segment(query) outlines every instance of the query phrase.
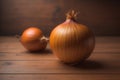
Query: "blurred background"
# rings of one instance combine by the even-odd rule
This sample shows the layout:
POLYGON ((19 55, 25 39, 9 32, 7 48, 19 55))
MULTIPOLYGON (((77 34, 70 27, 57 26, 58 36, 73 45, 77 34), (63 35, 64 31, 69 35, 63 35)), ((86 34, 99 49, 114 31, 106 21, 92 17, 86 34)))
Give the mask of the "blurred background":
POLYGON ((86 25, 90 28, 92 29, 96 36, 120 36, 120 0, 0 0, 0 36, 4 36, 19 35, 27 28, 33 26, 39 27, 43 32, 46 35, 44 36, 49 36, 51 31, 55 27, 59 24, 65 21, 66 15, 65 17, 66 12, 72 9, 73 9, 80 12, 78 16, 78 22, 86 25))

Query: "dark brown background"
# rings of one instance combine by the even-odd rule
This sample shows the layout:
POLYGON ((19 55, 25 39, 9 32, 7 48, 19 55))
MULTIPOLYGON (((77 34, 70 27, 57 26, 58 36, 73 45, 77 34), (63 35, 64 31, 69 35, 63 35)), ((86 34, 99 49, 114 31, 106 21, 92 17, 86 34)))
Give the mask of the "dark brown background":
POLYGON ((78 17, 78 22, 85 24, 94 31, 95 35, 106 36, 119 36, 120 34, 120 1, 118 0, 0 0, 0 35, 13 35, 20 34, 24 31, 23 30, 31 26, 36 26, 42 29, 45 35, 48 36, 53 28, 57 25, 61 23, 65 20, 65 13, 69 10, 73 9, 77 11, 80 11, 80 13, 78 17))

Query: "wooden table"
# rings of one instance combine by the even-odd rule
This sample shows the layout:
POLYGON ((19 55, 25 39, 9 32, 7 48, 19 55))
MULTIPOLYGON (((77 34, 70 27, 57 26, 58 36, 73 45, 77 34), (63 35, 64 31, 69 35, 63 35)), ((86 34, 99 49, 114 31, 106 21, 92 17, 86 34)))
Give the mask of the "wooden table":
POLYGON ((18 39, 14 37, 2 37, 1 35, 0 40, 0 80, 120 80, 120 37, 97 37, 96 40, 96 46, 94 51, 90 57, 84 62, 80 64, 75 66, 71 65, 68 65, 64 64, 57 59, 52 53, 48 45, 46 50, 41 52, 33 53, 27 52, 20 43, 18 39))

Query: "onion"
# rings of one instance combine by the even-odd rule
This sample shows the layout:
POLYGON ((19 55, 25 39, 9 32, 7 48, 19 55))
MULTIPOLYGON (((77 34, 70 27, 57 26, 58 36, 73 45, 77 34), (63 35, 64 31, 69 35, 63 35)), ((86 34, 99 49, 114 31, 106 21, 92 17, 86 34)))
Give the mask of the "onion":
POLYGON ((49 40, 45 37, 44 37, 42 32, 39 28, 35 27, 31 27, 27 29, 22 33, 22 35, 20 39, 20 41, 25 48, 30 51, 35 51, 44 50, 45 49, 47 45, 47 40, 49 40))
POLYGON ((80 24, 76 21, 76 17, 77 13, 72 10, 72 11, 67 13, 66 21, 56 27, 53 30, 50 35, 50 46, 53 51, 53 52, 59 59, 65 63, 75 63, 80 62, 88 58, 92 52, 94 48, 95 44, 95 37, 92 31, 86 26, 82 24, 80 24))

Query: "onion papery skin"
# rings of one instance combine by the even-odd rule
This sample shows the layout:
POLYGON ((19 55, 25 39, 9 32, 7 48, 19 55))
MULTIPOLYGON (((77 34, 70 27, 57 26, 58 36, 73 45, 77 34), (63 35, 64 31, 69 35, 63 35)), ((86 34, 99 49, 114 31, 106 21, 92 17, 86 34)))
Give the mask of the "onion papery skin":
POLYGON ((46 39, 42 39, 42 37, 44 37, 42 32, 39 28, 35 27, 31 27, 27 29, 22 33, 21 39, 20 37, 20 41, 22 44, 28 51, 33 52, 43 50, 46 48, 47 44, 47 40, 46 39))
POLYGON ((95 37, 93 33, 87 26, 80 24, 75 21, 71 19, 65 19, 67 20, 63 23, 54 28, 50 35, 50 46, 53 51, 53 52, 59 59, 65 63, 77 63, 83 61, 89 57, 93 50, 95 46, 95 37))

